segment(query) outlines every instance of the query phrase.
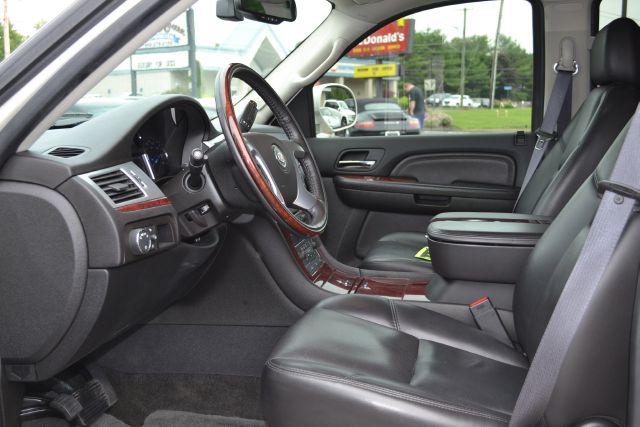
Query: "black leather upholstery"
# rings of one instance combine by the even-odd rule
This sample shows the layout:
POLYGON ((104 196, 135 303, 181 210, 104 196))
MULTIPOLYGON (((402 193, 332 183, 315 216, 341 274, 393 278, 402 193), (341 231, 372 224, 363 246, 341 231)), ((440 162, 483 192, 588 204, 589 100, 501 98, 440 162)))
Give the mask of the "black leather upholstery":
POLYGON ((476 329, 421 307, 382 298, 362 296, 353 298, 334 297, 325 301, 304 316, 278 345, 263 374, 264 412, 269 425, 281 427, 294 426, 363 426, 488 425, 500 425, 506 423, 526 374, 527 360, 519 353, 476 329), (468 367, 476 367, 475 374, 469 375, 468 367))
MULTIPOLYGON (((546 216, 556 216, 582 183, 592 172, 615 138, 634 112, 640 97, 640 28, 631 19, 621 18, 613 21, 599 32, 594 42, 591 54, 591 75, 593 83, 600 86, 592 90, 571 121, 560 138, 546 155, 514 208, 514 212, 546 216)), ((409 253, 413 250, 410 241, 415 241, 421 233, 405 233, 401 236, 395 234, 386 236, 374 245, 363 261, 361 267, 372 270, 414 271, 418 265, 425 273, 430 271, 429 263, 417 264, 409 259, 409 253)))
MULTIPOLYGON (((530 359, 535 353, 554 307, 582 247, 599 202, 596 180, 609 176, 623 137, 623 132, 592 178, 586 181, 541 238, 516 286, 514 316, 518 340, 524 355, 466 324, 430 311, 428 305, 355 295, 336 296, 326 300, 310 311, 288 331, 271 355, 263 374, 263 410, 269 426, 422 426, 507 425, 530 359)), ((640 217, 636 214, 628 225, 573 341, 545 415, 546 426, 568 426, 594 416, 612 420, 615 425, 628 425, 627 407, 630 371, 630 338, 640 255, 640 217)))
POLYGON ((431 262, 421 259, 415 257, 419 250, 427 245, 426 229, 424 233, 401 232, 389 234, 378 240, 360 266, 363 269, 390 271, 405 271, 422 273, 430 271, 431 262), (397 267, 401 264, 401 268, 397 267))
POLYGON ((638 28, 635 22, 628 18, 618 18, 600 31, 593 44, 591 52, 590 71, 592 82, 597 85, 604 85, 615 83, 631 84, 636 86, 640 85, 640 45, 638 41, 638 28))

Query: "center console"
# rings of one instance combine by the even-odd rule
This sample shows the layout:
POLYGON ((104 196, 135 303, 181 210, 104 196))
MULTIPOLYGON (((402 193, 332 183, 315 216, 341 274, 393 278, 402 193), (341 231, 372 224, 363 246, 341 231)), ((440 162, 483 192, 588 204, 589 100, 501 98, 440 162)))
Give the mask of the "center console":
POLYGON ((326 250, 318 238, 302 238, 288 232, 283 231, 299 268, 313 285, 331 293, 351 293, 377 295, 405 300, 466 305, 481 296, 490 296, 495 299, 504 301, 503 308, 510 309, 513 287, 529 255, 551 221, 548 217, 506 213, 446 213, 435 216, 429 224, 425 243, 429 246, 433 270, 431 274, 404 273, 384 271, 376 272, 363 270, 345 265, 334 259, 326 250))
POLYGON ((483 282, 515 283, 531 252, 551 221, 548 217, 506 213, 446 213, 435 216, 428 227, 427 235, 434 271, 447 279, 483 282))

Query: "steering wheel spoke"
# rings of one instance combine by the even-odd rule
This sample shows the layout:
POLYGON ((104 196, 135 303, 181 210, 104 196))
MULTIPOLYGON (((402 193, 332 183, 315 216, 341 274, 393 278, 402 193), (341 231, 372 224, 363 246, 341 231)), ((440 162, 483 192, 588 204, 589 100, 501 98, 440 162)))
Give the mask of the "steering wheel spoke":
POLYGON ((326 215, 326 204, 319 198, 306 188, 305 177, 304 173, 299 165, 296 165, 296 174, 298 183, 297 188, 297 194, 296 198, 293 202, 293 206, 306 212, 311 215, 312 219, 321 218, 326 215))
POLYGON ((267 183, 269 187, 273 193, 278 199, 282 204, 286 204, 284 198, 277 184, 275 179, 268 166, 267 163, 258 150, 253 147, 245 139, 245 143, 251 155, 255 162, 256 166, 267 183))

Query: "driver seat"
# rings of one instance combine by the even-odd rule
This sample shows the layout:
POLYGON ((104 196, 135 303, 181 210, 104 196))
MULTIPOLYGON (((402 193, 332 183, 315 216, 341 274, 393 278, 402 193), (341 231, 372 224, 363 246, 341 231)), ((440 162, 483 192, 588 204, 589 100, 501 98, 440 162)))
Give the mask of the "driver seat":
MULTIPOLYGON (((599 203, 597 182, 609 176, 625 135, 624 130, 595 171, 564 208, 536 246, 516 285, 514 297, 515 349, 498 341, 476 327, 470 317, 463 322, 429 310, 429 305, 369 296, 345 295, 328 298, 311 310, 285 334, 266 363, 263 374, 263 410, 268 426, 362 426, 495 426, 508 424, 531 360, 535 354, 552 312, 581 250, 599 203)), ((544 425, 555 426, 576 425, 595 415, 611 422, 597 425, 631 425, 627 403, 635 381, 631 358, 635 296, 640 258, 640 218, 634 214, 628 225, 572 342, 545 414, 544 425)))

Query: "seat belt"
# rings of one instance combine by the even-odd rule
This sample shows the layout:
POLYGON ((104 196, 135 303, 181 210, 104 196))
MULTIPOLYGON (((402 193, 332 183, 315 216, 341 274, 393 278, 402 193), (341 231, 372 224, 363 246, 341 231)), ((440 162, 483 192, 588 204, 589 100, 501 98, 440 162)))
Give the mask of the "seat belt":
POLYGON ((560 48, 560 58, 553 68, 557 74, 544 117, 541 126, 536 130, 537 140, 516 202, 516 206, 525 189, 549 148, 563 132, 571 117, 572 79, 580 70, 575 60, 575 44, 571 38, 562 38, 560 48))
POLYGON ((479 329, 501 342, 510 347, 515 348, 499 315, 489 298, 485 296, 472 303, 468 306, 474 320, 479 329))
POLYGON ((640 195, 640 104, 634 115, 614 167, 610 180, 600 182, 597 187, 604 192, 590 230, 576 263, 559 298, 539 344, 519 395, 509 425, 512 427, 535 426, 542 420, 556 383, 564 359, 575 334, 586 312, 590 302, 606 269, 626 225, 633 212, 640 195))

